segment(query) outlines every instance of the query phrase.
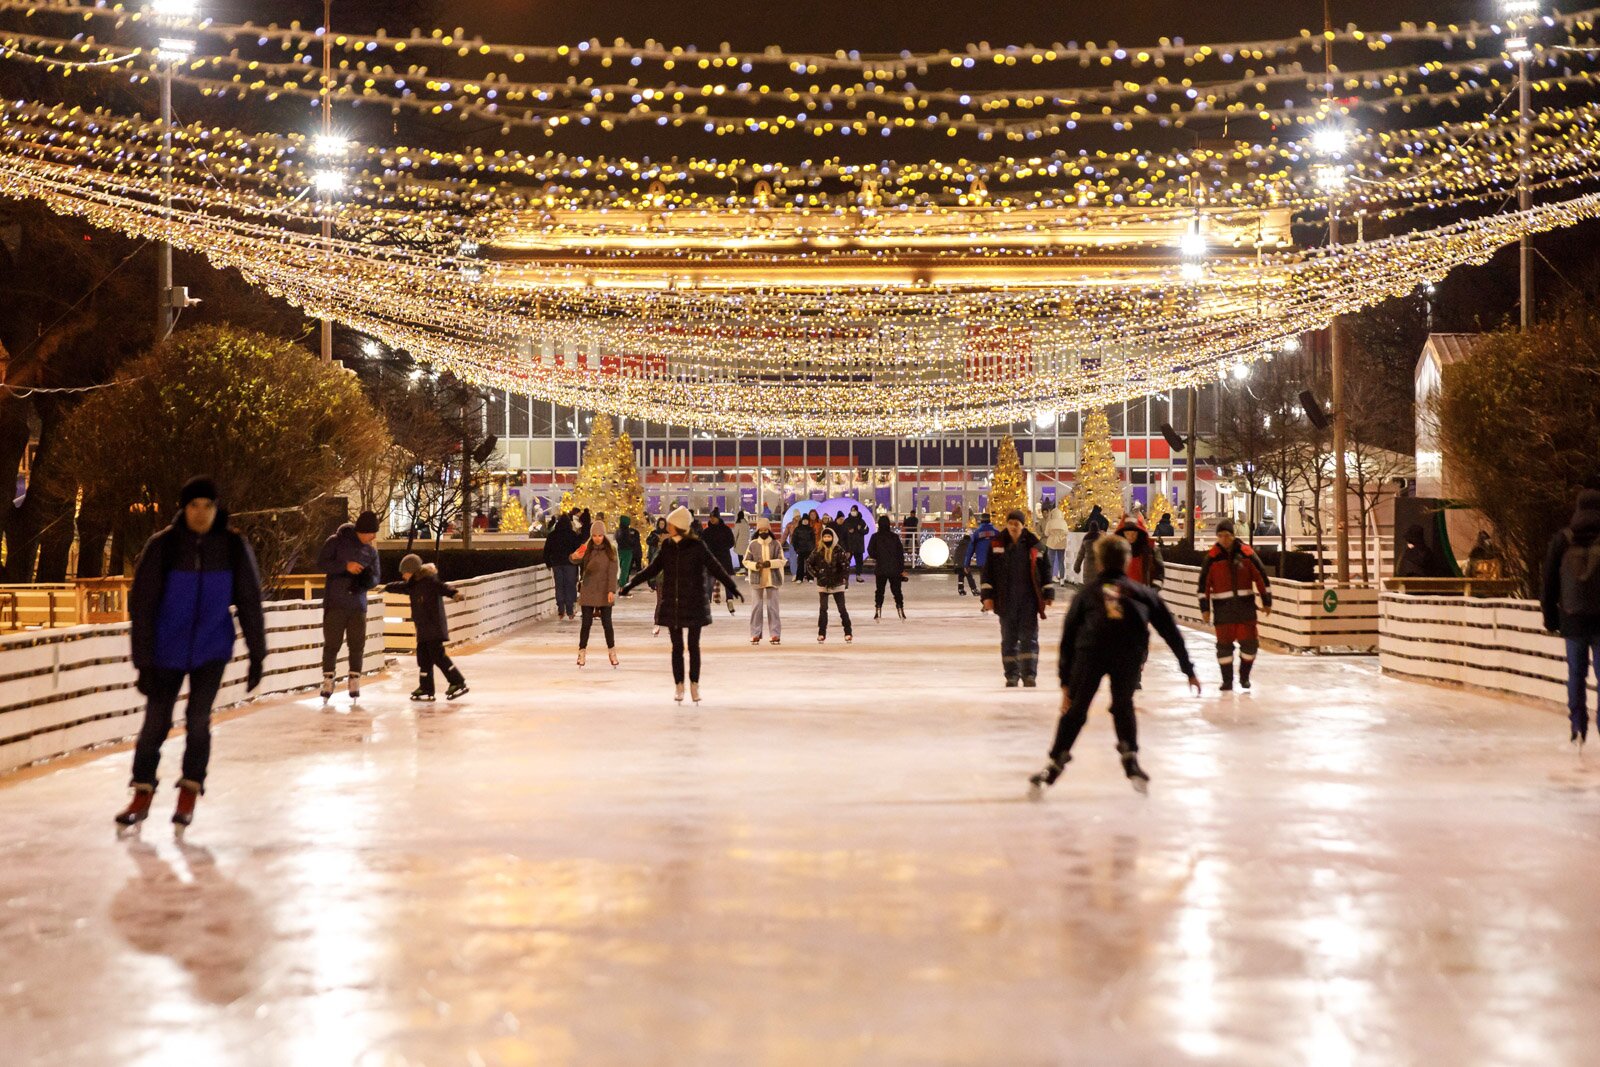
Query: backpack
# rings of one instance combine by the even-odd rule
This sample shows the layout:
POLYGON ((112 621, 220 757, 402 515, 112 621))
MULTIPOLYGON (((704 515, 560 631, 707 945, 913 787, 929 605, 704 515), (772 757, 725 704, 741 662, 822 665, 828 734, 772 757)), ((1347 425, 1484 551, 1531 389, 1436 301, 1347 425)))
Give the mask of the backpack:
POLYGON ((1563 613, 1569 615, 1600 615, 1600 539, 1586 546, 1575 544, 1569 530, 1567 537, 1569 543, 1561 559, 1560 605, 1563 613))

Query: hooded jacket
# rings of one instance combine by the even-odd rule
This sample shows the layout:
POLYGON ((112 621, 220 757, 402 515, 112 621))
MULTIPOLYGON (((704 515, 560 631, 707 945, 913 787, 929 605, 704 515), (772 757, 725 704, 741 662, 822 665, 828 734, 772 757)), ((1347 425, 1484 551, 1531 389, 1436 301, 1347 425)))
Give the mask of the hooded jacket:
POLYGON ((737 587, 724 566, 699 538, 686 536, 680 540, 664 539, 650 565, 633 577, 623 588, 624 593, 659 576, 657 605, 654 618, 657 625, 675 628, 708 626, 712 621, 705 579, 708 574, 721 583, 733 598, 740 597, 737 587))
POLYGON ((582 607, 604 608, 611 604, 610 596, 618 591, 618 563, 617 550, 604 537, 598 545, 591 538, 582 544, 572 555, 572 561, 578 565, 580 577, 578 604, 582 607))
POLYGON ((1152 625, 1172 650, 1185 677, 1192 677, 1195 672, 1180 630, 1158 592, 1121 574, 1103 573, 1076 594, 1065 620, 1058 662, 1061 687, 1072 688, 1075 669, 1082 660, 1092 660, 1098 666, 1112 660, 1136 667, 1144 660, 1149 644, 1149 629, 1152 625))
POLYGON ((1257 618, 1256 595, 1259 591, 1263 606, 1270 609, 1272 600, 1268 578, 1254 550, 1241 540, 1236 539, 1227 551, 1218 544, 1213 544, 1202 563, 1198 580, 1199 604, 1202 613, 1211 613, 1217 626, 1254 622, 1257 618))
POLYGON ((458 595, 456 590, 438 578, 437 568, 432 564, 425 564, 415 577, 389 583, 384 587, 386 593, 405 594, 410 598, 411 616, 418 642, 449 640, 447 615, 443 600, 458 595))
POLYGON ((843 590, 848 583, 850 552, 839 540, 835 533, 832 546, 828 544, 826 534, 807 559, 807 570, 816 582, 820 592, 829 593, 843 590))
POLYGON ((1419 525, 1410 527, 1405 536, 1407 546, 1401 557, 1396 573, 1397 577, 1430 578, 1449 577, 1448 569, 1444 568, 1431 548, 1426 543, 1424 529, 1419 525))
POLYGON ((366 613, 368 606, 367 592, 381 583, 381 565, 375 546, 362 543, 354 523, 344 523, 326 540, 319 553, 317 567, 326 577, 323 599, 324 610, 340 610, 366 613), (354 561, 364 569, 358 574, 351 574, 346 566, 354 561))
POLYGON ((736 547, 736 539, 732 527, 720 517, 708 522, 701 535, 706 547, 714 553, 719 562, 726 564, 730 559, 730 555, 736 547))
POLYGON ((1070 527, 1062 508, 1056 507, 1050 511, 1044 525, 1044 542, 1047 548, 1052 551, 1064 551, 1069 545, 1070 527))
POLYGON ((900 577, 906 571, 906 555, 903 540, 893 529, 887 515, 879 518, 876 532, 872 536, 867 547, 867 553, 873 562, 875 575, 900 577))
POLYGON ((1083 532, 1087 532, 1092 528, 1097 528, 1103 533, 1108 532, 1110 528, 1110 522, 1106 518, 1100 505, 1093 505, 1090 513, 1086 518, 1081 528, 1083 532))
POLYGON ((864 555, 869 525, 865 517, 858 511, 852 511, 844 519, 842 524, 846 543, 853 555, 864 555))
POLYGON ((992 545, 1000 530, 990 522, 984 521, 972 532, 972 539, 966 554, 963 559, 963 565, 970 568, 975 567, 981 570, 987 565, 992 545))
POLYGON ((571 528, 571 515, 562 515, 556 522, 546 540, 544 551, 544 563, 553 570, 556 566, 571 565, 570 557, 577 549, 582 542, 578 533, 571 528))
POLYGON ((1600 491, 1587 490, 1579 495, 1577 507, 1569 526, 1555 536, 1550 543, 1543 569, 1540 600, 1546 630, 1559 631, 1564 637, 1587 639, 1600 632, 1600 598, 1588 593, 1599 585, 1589 567, 1600 568, 1600 514, 1600 491), (1568 596, 1563 598, 1563 583, 1569 586, 1568 596))
POLYGON ((1117 529, 1116 536, 1124 536, 1129 529, 1136 531, 1136 538, 1131 542, 1132 556, 1128 566, 1127 577, 1142 584, 1157 586, 1163 582, 1165 577, 1164 562, 1158 546, 1145 529, 1135 520, 1130 518, 1124 521, 1117 529))
POLYGON ((1015 542, 1008 531, 1001 531, 992 543, 981 581, 980 592, 982 599, 993 602, 997 615, 1021 606, 1011 602, 1018 593, 1030 599, 1028 607, 1043 619, 1054 597, 1050 566, 1037 535, 1025 528, 1015 542))
POLYGON ((791 536, 792 544, 797 554, 808 558, 818 544, 818 526, 813 526, 807 516, 800 516, 797 520, 791 536))
POLYGON ((131 658, 136 671, 156 669, 189 671, 204 665, 232 659, 235 643, 234 608, 253 663, 264 661, 267 651, 260 579, 253 553, 246 539, 227 527, 228 512, 219 507, 214 525, 205 536, 190 531, 180 510, 173 523, 150 538, 139 558, 129 596, 131 658))
POLYGON ((754 588, 765 589, 781 586, 786 566, 786 561, 782 543, 776 535, 762 537, 758 531, 751 538, 741 560, 754 588))

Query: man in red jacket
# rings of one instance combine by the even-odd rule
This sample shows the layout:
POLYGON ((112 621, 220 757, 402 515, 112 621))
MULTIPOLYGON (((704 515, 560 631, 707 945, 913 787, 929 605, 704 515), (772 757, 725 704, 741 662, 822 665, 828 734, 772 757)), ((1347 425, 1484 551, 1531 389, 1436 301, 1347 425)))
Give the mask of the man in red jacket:
POLYGON ((1216 540, 1202 564, 1199 577, 1199 602, 1203 621, 1210 623, 1214 611, 1218 661, 1221 669, 1222 691, 1233 690, 1233 645, 1238 644, 1240 652, 1240 684, 1245 689, 1251 688, 1251 673, 1259 646, 1257 622, 1256 593, 1261 595, 1261 614, 1270 615, 1272 598, 1264 569, 1251 547, 1235 537, 1235 527, 1231 520, 1224 519, 1217 524, 1216 540))

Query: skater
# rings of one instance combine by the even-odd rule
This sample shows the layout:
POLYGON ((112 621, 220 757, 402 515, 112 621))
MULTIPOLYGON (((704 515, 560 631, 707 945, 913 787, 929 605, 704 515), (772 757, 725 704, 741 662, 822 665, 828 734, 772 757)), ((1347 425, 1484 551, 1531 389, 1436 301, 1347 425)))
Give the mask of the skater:
POLYGON ((1152 625, 1173 651, 1189 685, 1197 695, 1202 692, 1182 636, 1169 610, 1156 591, 1128 579, 1125 572, 1132 550, 1124 538, 1102 537, 1096 545, 1098 573, 1094 582, 1079 590, 1066 616, 1059 656, 1059 675, 1062 687, 1062 711, 1046 767, 1030 779, 1035 788, 1053 784, 1063 771, 1103 678, 1110 678, 1112 715, 1124 772, 1137 791, 1146 792, 1149 779, 1137 761, 1138 746, 1133 691, 1149 646, 1148 628, 1152 625))
POLYGON ((672 665, 677 703, 683 703, 685 672, 685 647, 688 652, 688 676, 691 697, 696 704, 700 703, 701 629, 711 624, 711 611, 705 592, 705 579, 708 572, 726 589, 729 600, 744 600, 730 576, 701 540, 688 535, 693 520, 689 511, 680 505, 667 518, 669 535, 651 564, 624 587, 624 592, 659 575, 661 579, 655 623, 669 628, 672 645, 672 665))
POLYGON ((1221 691, 1232 691, 1234 679, 1234 644, 1238 644, 1240 653, 1239 682, 1243 689, 1251 689, 1251 674, 1259 648, 1256 595, 1261 594, 1261 615, 1270 615, 1272 599, 1268 579, 1257 555, 1249 545, 1235 536, 1235 526, 1231 519, 1222 519, 1216 526, 1216 542, 1208 552, 1200 569, 1198 588, 1202 622, 1210 624, 1214 612, 1217 655, 1221 673, 1221 691))
POLYGON ((1142 520, 1129 516, 1118 525, 1117 533, 1130 544, 1131 558, 1126 571, 1127 578, 1159 590, 1165 579, 1164 562, 1160 550, 1143 525, 1142 520))
POLYGON ((1071 531, 1063 510, 1056 506, 1047 512, 1043 529, 1044 541, 1051 567, 1052 577, 1055 582, 1065 585, 1066 577, 1065 557, 1071 531))
POLYGON ((814 510, 807 516, 798 516, 789 540, 796 554, 795 581, 804 583, 808 578, 807 568, 810 556, 817 546, 817 533, 820 527, 814 510))
MULTIPOLYGON (((665 518, 658 518, 653 529, 646 542, 646 546, 648 554, 644 562, 645 567, 654 560, 660 549, 661 544, 667 540, 668 536, 667 524, 665 518)), ((659 582, 652 580, 649 587, 654 590, 659 582)), ((623 581, 624 586, 631 578, 623 581)))
POLYGON ((435 698, 434 668, 439 667, 448 683, 446 698, 454 701, 469 691, 466 681, 445 650, 448 634, 447 614, 443 602, 446 597, 456 602, 462 599, 462 594, 439 579, 435 565, 423 563, 419 555, 407 554, 400 563, 401 580, 385 585, 385 592, 406 595, 410 598, 411 616, 415 632, 416 654, 419 672, 419 684, 409 697, 413 702, 433 702, 435 698))
POLYGON ((733 527, 734 543, 732 569, 736 571, 742 570, 744 555, 749 545, 752 535, 752 527, 744 511, 740 510, 737 514, 733 527))
POLYGON ((1006 687, 1036 687, 1039 652, 1039 621, 1045 619, 1054 598, 1049 563, 1036 535, 1026 528, 1026 514, 1020 510, 1012 510, 1007 516, 1006 527, 992 543, 981 586, 982 610, 995 612, 1000 622, 1002 661, 1006 687))
POLYGON ((1087 586, 1093 584, 1097 573, 1095 546, 1103 532, 1097 527, 1091 527, 1085 534, 1074 564, 1074 573, 1080 575, 1080 585, 1087 586))
POLYGON ((899 616, 903 621, 906 617, 903 593, 903 582, 907 575, 905 547, 901 537, 892 527, 888 515, 879 516, 877 529, 868 544, 867 551, 873 561, 876 583, 874 621, 880 619, 884 601, 886 587, 892 589, 893 598, 899 616))
POLYGON ((381 582, 380 558, 373 545, 379 529, 379 520, 373 511, 363 511, 354 523, 344 523, 326 541, 319 552, 318 568, 325 576, 323 603, 323 643, 321 697, 325 702, 333 696, 338 653, 342 644, 348 644, 348 691, 352 701, 359 699, 368 621, 368 592, 381 582))
POLYGON ((972 586, 973 596, 980 596, 974 573, 981 576, 987 564, 993 542, 1000 532, 992 523, 988 513, 982 513, 976 528, 972 531, 970 543, 962 559, 965 580, 972 586))
POLYGON ((755 598, 750 620, 751 644, 758 645, 765 634, 773 645, 781 644, 780 590, 786 562, 780 542, 772 535, 771 521, 764 517, 757 520, 755 536, 751 540, 742 559, 744 569, 749 575, 755 598), (763 617, 765 621, 765 633, 763 629, 763 617))
POLYGON ((640 566, 641 552, 641 540, 638 530, 633 525, 629 516, 620 516, 616 544, 619 562, 618 579, 619 585, 631 578, 633 572, 640 566))
POLYGON ((955 564, 955 573, 959 595, 967 596, 970 588, 972 595, 977 596, 977 587, 969 568, 964 564, 972 544, 972 531, 963 531, 952 556, 955 564))
POLYGON ((853 642, 852 624, 845 602, 845 596, 849 582, 849 558, 846 550, 841 547, 835 530, 829 528, 823 530, 821 542, 808 560, 808 569, 815 578, 819 592, 818 643, 825 643, 829 617, 828 604, 830 595, 836 603, 846 643, 853 642))
POLYGON ((606 641, 609 661, 613 667, 619 666, 613 623, 613 611, 618 589, 618 551, 607 538, 607 527, 602 519, 592 521, 590 538, 571 555, 572 562, 578 566, 581 578, 579 599, 582 615, 577 662, 578 667, 585 667, 587 646, 594 619, 599 616, 606 641))
POLYGON ((556 522, 546 541, 544 552, 544 563, 551 569, 554 580, 558 621, 570 621, 575 616, 577 593, 577 568, 570 562, 571 556, 582 543, 579 536, 580 520, 576 512, 565 512, 556 522))
POLYGON ((1587 489, 1579 493, 1575 512, 1568 527, 1551 539, 1542 574, 1541 606, 1546 630, 1559 633, 1565 641, 1568 676, 1567 690, 1572 743, 1582 745, 1588 734, 1587 679, 1591 663, 1600 679, 1600 491, 1587 489))
POLYGON ((227 526, 228 515, 210 478, 193 478, 182 487, 179 511, 170 526, 150 538, 139 558, 129 596, 131 660, 138 676, 137 689, 148 701, 136 747, 130 784, 134 791, 132 801, 115 819, 122 826, 135 826, 147 817, 156 787, 161 747, 170 732, 175 706, 186 677, 189 683, 184 754, 173 823, 182 828, 190 824, 206 779, 211 744, 210 725, 212 707, 234 650, 235 630, 230 608, 234 608, 250 655, 245 690, 254 691, 262 680, 267 647, 259 576, 249 542, 227 526))
POLYGON ((1174 538, 1176 534, 1176 530, 1172 520, 1172 516, 1169 512, 1163 514, 1155 527, 1154 535, 1159 541, 1174 538))
MULTIPOLYGON (((719 511, 713 509, 702 537, 705 546, 724 570, 730 571, 734 568, 733 555, 736 540, 732 528, 726 524, 719 511)), ((708 572, 705 579, 705 589, 708 600, 713 603, 721 603, 721 590, 717 578, 708 572)))
POLYGON ((864 582, 863 573, 866 551, 867 535, 869 527, 858 506, 853 505, 848 516, 842 524, 844 542, 848 547, 854 566, 855 577, 858 584, 864 582))
POLYGON ((1108 532, 1111 524, 1104 514, 1101 505, 1095 503, 1080 529, 1086 533, 1092 530, 1097 530, 1102 533, 1108 532))

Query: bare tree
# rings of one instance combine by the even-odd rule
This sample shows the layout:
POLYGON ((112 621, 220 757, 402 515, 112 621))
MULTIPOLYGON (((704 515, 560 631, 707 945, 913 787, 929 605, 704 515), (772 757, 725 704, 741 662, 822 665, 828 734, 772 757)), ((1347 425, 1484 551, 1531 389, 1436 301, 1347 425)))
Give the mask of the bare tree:
POLYGON ((1414 450, 1413 392, 1375 372, 1380 368, 1368 367, 1363 359, 1355 361, 1355 372, 1347 377, 1344 395, 1344 408, 1348 427, 1347 470, 1350 487, 1358 501, 1362 579, 1372 580, 1369 535, 1375 516, 1385 501, 1397 495, 1396 482, 1415 467, 1409 456, 1414 450))

